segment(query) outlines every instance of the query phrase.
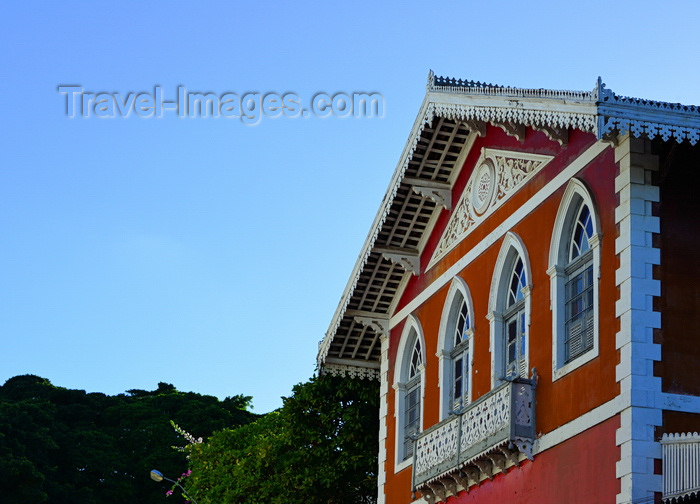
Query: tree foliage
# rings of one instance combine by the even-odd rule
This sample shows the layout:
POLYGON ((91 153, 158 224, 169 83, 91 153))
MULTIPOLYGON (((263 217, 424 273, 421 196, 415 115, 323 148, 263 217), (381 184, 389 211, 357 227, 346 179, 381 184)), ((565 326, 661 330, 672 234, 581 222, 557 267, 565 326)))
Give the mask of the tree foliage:
POLYGON ((200 504, 224 504, 251 503, 286 504, 297 502, 308 504, 347 504, 375 502, 378 437, 378 409, 379 395, 377 383, 325 375, 295 386, 291 397, 285 398, 283 407, 247 425, 215 432, 206 443, 190 445, 190 467, 192 474, 187 480, 187 488, 200 504))
POLYGON ((9 504, 114 504, 128 502, 143 504, 162 504, 165 500, 165 486, 154 483, 149 477, 150 470, 156 468, 166 474, 179 475, 187 465, 186 454, 173 450, 171 446, 183 443, 169 424, 173 420, 206 437, 216 430, 248 423, 259 417, 247 411, 251 398, 239 395, 220 401, 215 397, 178 391, 170 384, 160 383, 155 391, 133 390, 114 396, 53 386, 47 379, 32 375, 12 377, 0 389, 0 501, 9 504))
MULTIPOLYGON (((182 481, 200 504, 266 503, 271 504, 359 504, 375 502, 378 435, 378 383, 328 376, 317 377, 296 386, 278 411, 262 416, 249 413, 250 397, 238 395, 220 401, 215 397, 177 391, 171 384, 161 383, 152 391, 135 389, 115 396, 56 387, 43 377, 25 375, 11 378, 0 389, 0 502, 11 504, 114 504, 133 501, 142 504, 164 504, 169 484, 156 484, 148 478, 152 468, 174 479, 190 464, 191 475, 182 481), (185 442, 170 426, 171 420, 198 436, 209 437, 204 443, 190 443, 185 453, 171 448, 185 442)), ((170 497, 172 504, 183 501, 178 497, 170 497)))

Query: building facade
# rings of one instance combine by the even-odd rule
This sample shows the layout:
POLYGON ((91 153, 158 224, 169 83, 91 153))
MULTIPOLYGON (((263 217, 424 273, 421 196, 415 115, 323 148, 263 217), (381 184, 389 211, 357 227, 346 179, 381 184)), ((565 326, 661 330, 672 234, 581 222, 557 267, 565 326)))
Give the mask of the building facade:
POLYGON ((378 503, 400 504, 413 502, 632 503, 692 499, 700 484, 700 418, 700 338, 692 320, 700 320, 700 266, 695 258, 700 240, 700 144, 700 108, 616 96, 599 80, 593 92, 518 89, 433 76, 430 72, 426 96, 385 197, 318 353, 320 370, 381 381, 378 503))

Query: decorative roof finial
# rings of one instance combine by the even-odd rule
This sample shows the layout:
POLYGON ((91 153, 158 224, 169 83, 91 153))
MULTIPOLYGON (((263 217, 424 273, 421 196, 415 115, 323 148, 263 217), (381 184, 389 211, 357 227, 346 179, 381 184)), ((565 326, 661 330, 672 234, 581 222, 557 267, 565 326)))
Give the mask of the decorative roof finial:
POLYGON ((602 79, 599 75, 597 82, 596 87, 594 91, 594 97, 595 101, 599 103, 608 101, 614 94, 611 90, 607 89, 605 83, 603 83, 602 79))
POLYGON ((427 91, 431 91, 433 89, 435 76, 433 70, 432 72, 432 68, 429 72, 427 81, 426 88, 427 91))

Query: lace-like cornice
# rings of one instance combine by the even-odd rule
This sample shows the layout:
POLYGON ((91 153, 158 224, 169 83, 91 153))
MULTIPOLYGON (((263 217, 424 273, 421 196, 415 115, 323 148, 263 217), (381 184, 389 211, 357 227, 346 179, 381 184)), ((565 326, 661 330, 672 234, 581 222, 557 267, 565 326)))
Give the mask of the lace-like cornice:
POLYGON ((596 123, 594 114, 559 112, 547 110, 505 108, 496 106, 492 107, 462 105, 454 104, 435 104, 430 107, 426 115, 426 122, 431 123, 434 116, 443 117, 459 121, 474 120, 495 123, 511 123, 522 124, 526 126, 548 126, 579 129, 583 131, 594 131, 596 123))
POLYGON ((363 379, 367 378, 369 380, 379 379, 380 373, 378 369, 369 368, 349 365, 324 364, 321 371, 334 376, 339 376, 363 379))
POLYGON ((651 139, 659 137, 666 141, 672 138, 679 142, 687 140, 694 146, 700 139, 700 107, 692 105, 687 105, 620 96, 608 89, 599 77, 597 85, 598 129, 598 137, 601 138, 616 131, 622 134, 629 133, 636 137, 645 136, 651 139))
POLYGON ((672 138, 680 142, 687 140, 694 146, 700 139, 700 107, 616 95, 612 90, 608 89, 599 77, 595 88, 591 91, 581 91, 520 88, 438 76, 431 71, 428 76, 427 91, 478 97, 505 98, 517 98, 521 100, 533 100, 528 104, 508 105, 501 103, 490 107, 480 103, 476 105, 466 104, 435 105, 434 111, 456 119, 472 118, 489 122, 512 122, 529 126, 550 126, 576 128, 586 131, 594 131, 599 139, 616 132, 624 135, 629 133, 636 137, 645 136, 651 139, 658 137, 666 141, 672 138), (538 106, 540 100, 558 100, 565 104, 575 103, 595 105, 594 113, 573 112, 538 106))

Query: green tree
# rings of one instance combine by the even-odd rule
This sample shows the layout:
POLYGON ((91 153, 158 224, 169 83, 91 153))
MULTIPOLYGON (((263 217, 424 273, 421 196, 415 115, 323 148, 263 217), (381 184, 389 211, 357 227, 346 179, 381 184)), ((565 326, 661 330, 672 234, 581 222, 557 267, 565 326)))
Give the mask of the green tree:
POLYGON ((287 504, 291 502, 303 502, 307 504, 347 504, 375 502, 378 437, 378 383, 324 375, 294 387, 292 396, 284 399, 283 407, 248 425, 216 432, 205 443, 190 445, 190 467, 192 474, 187 480, 187 488, 200 504, 221 504, 254 503, 287 504))
POLYGON ((169 424, 172 419, 202 436, 207 436, 216 430, 251 422, 259 416, 247 411, 251 397, 239 395, 220 401, 216 397, 178 391, 170 384, 160 383, 155 391, 133 390, 114 396, 53 386, 47 379, 32 375, 24 375, 9 379, 0 390, 0 502, 15 504, 121 504, 125 502, 137 502, 141 504, 161 504, 165 502, 165 489, 149 479, 150 469, 158 468, 166 474, 180 475, 187 466, 186 454, 172 449, 170 445, 183 444, 169 424))
POLYGON ((4 503, 13 504, 37 504, 48 501, 46 478, 53 476, 52 457, 58 447, 50 433, 53 409, 47 401, 26 399, 16 402, 0 401, 0 494, 4 503))

